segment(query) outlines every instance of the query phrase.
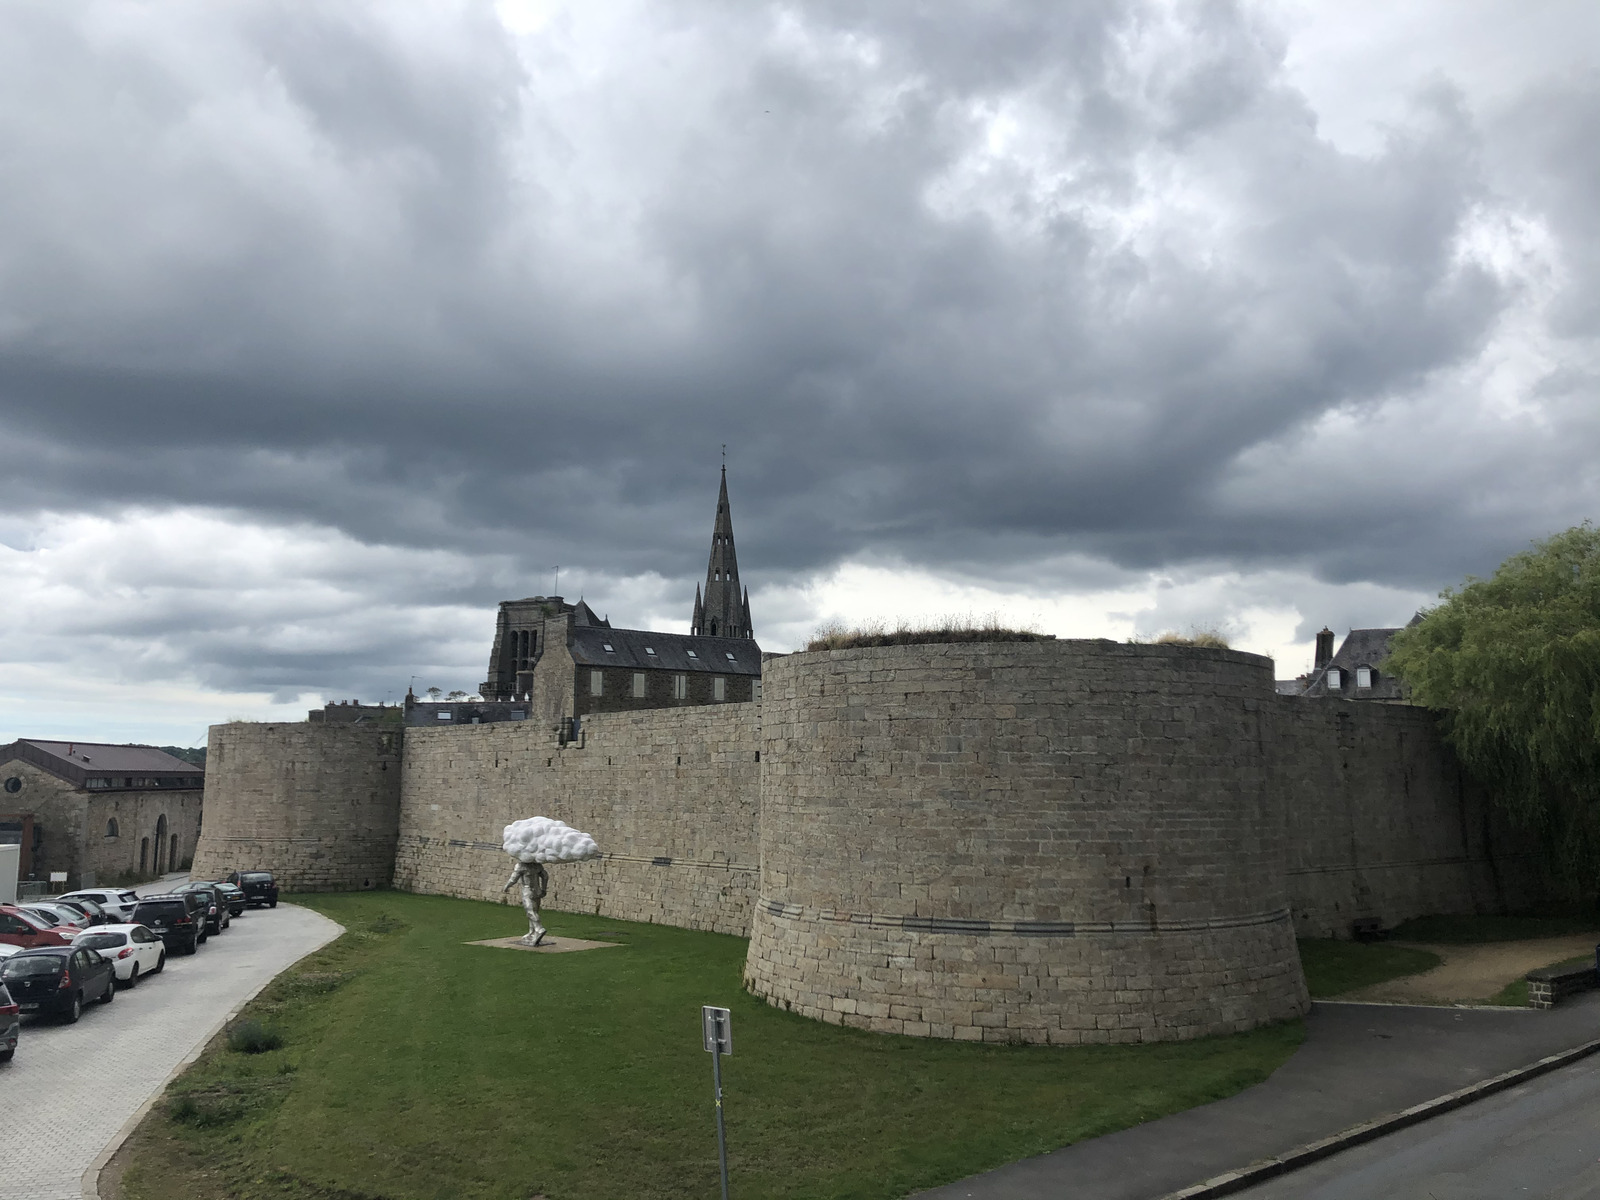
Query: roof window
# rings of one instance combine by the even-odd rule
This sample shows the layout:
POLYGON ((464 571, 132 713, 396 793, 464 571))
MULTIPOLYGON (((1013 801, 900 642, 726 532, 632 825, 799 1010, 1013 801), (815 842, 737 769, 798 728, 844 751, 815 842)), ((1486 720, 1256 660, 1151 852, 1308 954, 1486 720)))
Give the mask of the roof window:
POLYGON ((603 649, 609 653, 614 653, 614 646, 609 643, 603 643, 603 649))
POLYGON ((647 646, 644 649, 645 653, 650 656, 655 656, 656 652, 653 647, 647 646))
POLYGON ((691 649, 686 651, 688 658, 698 658, 697 652, 691 649))
POLYGON ((736 662, 735 655, 731 652, 725 652, 725 655, 728 661, 732 662, 736 662))

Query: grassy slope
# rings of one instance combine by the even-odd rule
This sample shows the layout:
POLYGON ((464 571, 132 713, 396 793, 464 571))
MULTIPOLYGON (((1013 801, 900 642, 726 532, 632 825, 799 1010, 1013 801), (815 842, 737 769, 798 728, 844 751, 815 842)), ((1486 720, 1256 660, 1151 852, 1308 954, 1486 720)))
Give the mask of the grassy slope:
POLYGON ((464 946, 468 939, 514 934, 525 928, 520 909, 390 892, 304 898, 352 931, 275 983, 249 1011, 288 1035, 284 1050, 247 1056, 216 1046, 179 1082, 185 1124, 159 1106, 138 1132, 124 1186, 129 1200, 187 1200, 200 1197, 505 1198, 669 1197, 716 1194, 715 1146, 709 1062, 699 1043, 699 1006, 711 1002, 732 1007, 736 1055, 724 1063, 731 1170, 740 1197, 891 1197, 1234 1093, 1266 1077, 1302 1040, 1298 1022, 1231 1037, 1156 1046, 1061 1048, 975 1045, 873 1035, 814 1022, 769 1008, 739 989, 745 942, 731 937, 554 913, 554 933, 625 941, 626 947, 556 956, 464 946))
POLYGON ((1362 987, 1425 971, 1439 965, 1441 958, 1431 952, 1381 943, 1362 943, 1329 939, 1301 939, 1299 943, 1300 957, 1311 995, 1315 998, 1331 998, 1362 987))

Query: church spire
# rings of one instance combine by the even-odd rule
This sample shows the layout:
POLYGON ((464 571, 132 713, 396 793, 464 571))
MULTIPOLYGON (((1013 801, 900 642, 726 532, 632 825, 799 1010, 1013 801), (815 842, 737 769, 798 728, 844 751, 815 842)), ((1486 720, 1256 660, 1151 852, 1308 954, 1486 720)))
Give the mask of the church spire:
POLYGON ((741 589, 732 527, 725 464, 722 471, 714 529, 703 599, 698 588, 691 628, 692 634, 738 638, 753 637, 749 613, 748 597, 741 589))

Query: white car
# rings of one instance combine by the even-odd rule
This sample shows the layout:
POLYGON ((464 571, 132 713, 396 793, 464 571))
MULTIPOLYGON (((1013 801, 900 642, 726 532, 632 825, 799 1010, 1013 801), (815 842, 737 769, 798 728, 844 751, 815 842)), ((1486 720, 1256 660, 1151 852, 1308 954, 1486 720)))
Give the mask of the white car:
POLYGON ((130 918, 139 898, 135 891, 124 889, 96 888, 87 888, 65 894, 56 898, 62 900, 88 899, 96 903, 114 919, 125 921, 130 918))
POLYGON ((23 948, 22 946, 5 943, 0 943, 0 960, 20 952, 23 948))
POLYGON ((160 972, 164 969, 166 955, 163 940, 142 924, 113 924, 96 927, 78 934, 73 940, 72 945, 94 950, 113 963, 118 985, 133 988, 141 977, 160 972))

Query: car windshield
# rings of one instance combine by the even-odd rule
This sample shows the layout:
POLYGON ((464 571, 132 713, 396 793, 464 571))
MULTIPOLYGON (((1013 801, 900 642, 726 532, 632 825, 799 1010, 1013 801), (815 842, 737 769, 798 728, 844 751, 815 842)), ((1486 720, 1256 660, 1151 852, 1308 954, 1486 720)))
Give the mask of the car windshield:
POLYGON ((23 955, 7 959, 0 967, 0 977, 8 979, 54 975, 59 974, 66 960, 65 956, 49 955, 23 955))
POLYGON ((88 935, 76 940, 75 945, 97 950, 118 948, 126 944, 126 935, 119 933, 101 933, 88 935))

